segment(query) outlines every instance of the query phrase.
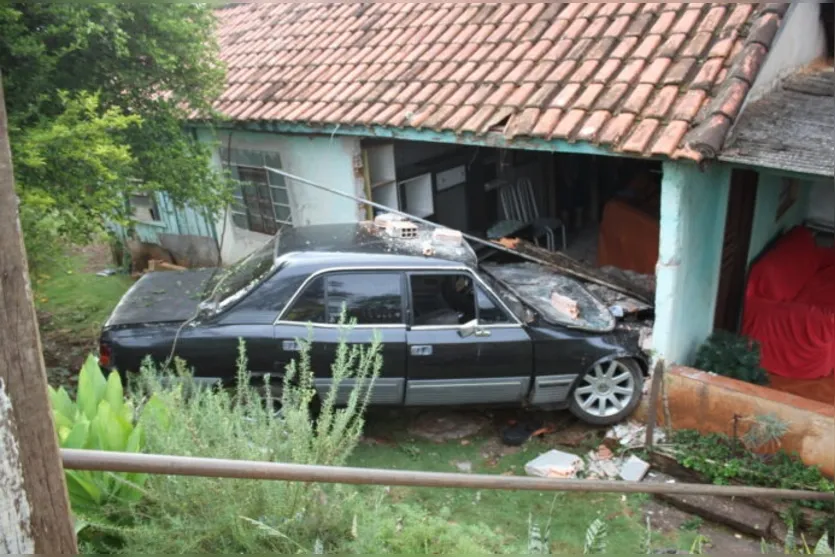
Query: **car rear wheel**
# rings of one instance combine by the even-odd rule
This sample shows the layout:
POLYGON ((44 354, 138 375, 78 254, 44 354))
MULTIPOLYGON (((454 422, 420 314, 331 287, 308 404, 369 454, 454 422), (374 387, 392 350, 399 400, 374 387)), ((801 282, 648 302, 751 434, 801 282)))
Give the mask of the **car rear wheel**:
POLYGON ((599 363, 589 370, 580 379, 571 396, 570 411, 582 421, 595 425, 610 425, 621 421, 632 413, 640 402, 643 386, 643 375, 639 366, 634 360, 620 359, 599 363))

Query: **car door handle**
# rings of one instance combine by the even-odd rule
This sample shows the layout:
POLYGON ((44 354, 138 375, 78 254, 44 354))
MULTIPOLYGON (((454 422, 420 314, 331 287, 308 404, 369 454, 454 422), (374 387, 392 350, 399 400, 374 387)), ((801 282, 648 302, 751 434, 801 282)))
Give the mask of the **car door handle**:
POLYGON ((297 352, 301 350, 298 343, 294 341, 290 340, 286 340, 282 342, 282 350, 286 352, 297 352))
POLYGON ((491 332, 488 330, 480 329, 475 331, 475 333, 474 333, 476 337, 487 337, 491 336, 491 332))
POLYGON ((433 352, 432 346, 426 345, 415 345, 410 348, 410 352, 412 356, 422 357, 431 356, 433 352))

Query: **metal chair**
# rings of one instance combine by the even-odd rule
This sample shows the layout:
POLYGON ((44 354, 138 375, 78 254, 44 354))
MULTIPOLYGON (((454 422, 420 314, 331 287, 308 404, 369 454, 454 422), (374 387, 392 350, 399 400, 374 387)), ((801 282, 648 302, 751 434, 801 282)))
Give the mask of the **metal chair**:
POLYGON ((517 221, 533 227, 535 244, 539 246, 539 239, 544 237, 546 241, 546 247, 551 251, 556 251, 555 231, 560 228, 562 239, 562 248, 565 252, 567 243, 565 226, 561 219, 555 218, 540 217, 532 182, 527 178, 519 178, 515 184, 509 184, 502 187, 499 192, 500 203, 504 219, 510 221, 517 221))

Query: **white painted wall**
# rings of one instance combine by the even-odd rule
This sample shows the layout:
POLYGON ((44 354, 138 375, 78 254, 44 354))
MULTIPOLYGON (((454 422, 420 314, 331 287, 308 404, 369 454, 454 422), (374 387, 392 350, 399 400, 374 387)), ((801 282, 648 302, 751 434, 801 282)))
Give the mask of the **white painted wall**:
POLYGON ((746 102, 751 102, 770 92, 781 79, 819 57, 825 53, 826 39, 820 17, 820 7, 818 2, 800 2, 794 1, 789 9, 767 57, 766 61, 752 87, 746 102))
MULTIPOLYGON (((287 135, 242 131, 234 131, 229 144, 229 132, 224 131, 214 134, 205 129, 197 132, 202 141, 212 142, 219 148, 229 146, 233 149, 245 149, 279 153, 284 171, 305 179, 354 196, 364 197, 361 166, 355 172, 355 165, 361 165, 361 149, 359 138, 345 137, 287 135)), ((358 203, 296 181, 287 180, 294 226, 347 222, 355 222, 363 218, 364 213, 358 203)), ((239 228, 233 222, 231 216, 227 214, 225 220, 222 214, 218 217, 216 226, 218 238, 222 238, 221 256, 225 264, 233 263, 250 253, 270 238, 266 235, 239 228)), ((216 147, 213 162, 216 168, 221 169, 220 155, 216 147)))

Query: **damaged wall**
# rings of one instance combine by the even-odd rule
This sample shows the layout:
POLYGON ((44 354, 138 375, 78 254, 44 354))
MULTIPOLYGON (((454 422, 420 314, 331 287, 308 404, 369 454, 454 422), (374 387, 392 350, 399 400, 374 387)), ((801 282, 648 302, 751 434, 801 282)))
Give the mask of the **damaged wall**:
MULTIPOLYGON (((235 130, 232 134, 231 148, 278 153, 283 166, 282 170, 351 195, 363 195, 362 180, 356 177, 354 166, 361 154, 359 137, 287 135, 242 131, 235 130)), ((360 217, 357 203, 322 190, 287 180, 293 222, 297 225, 307 225, 358 221, 360 217)), ((221 216, 216 224, 218 238, 224 238, 221 254, 225 264, 233 263, 247 255, 266 241, 270 236, 238 227, 232 221, 231 215, 226 215, 226 223, 221 216)), ((212 133, 205 128, 197 132, 202 141, 214 143, 217 147, 229 145, 229 132, 212 133)), ((212 160, 216 168, 221 169, 220 149, 216 149, 212 160)))
POLYGON ((653 349, 669 363, 688 364, 694 357, 699 345, 712 333, 718 287, 731 173, 728 167, 713 165, 703 172, 693 163, 664 162, 661 201, 661 224, 656 296, 656 318, 653 334, 653 349))

